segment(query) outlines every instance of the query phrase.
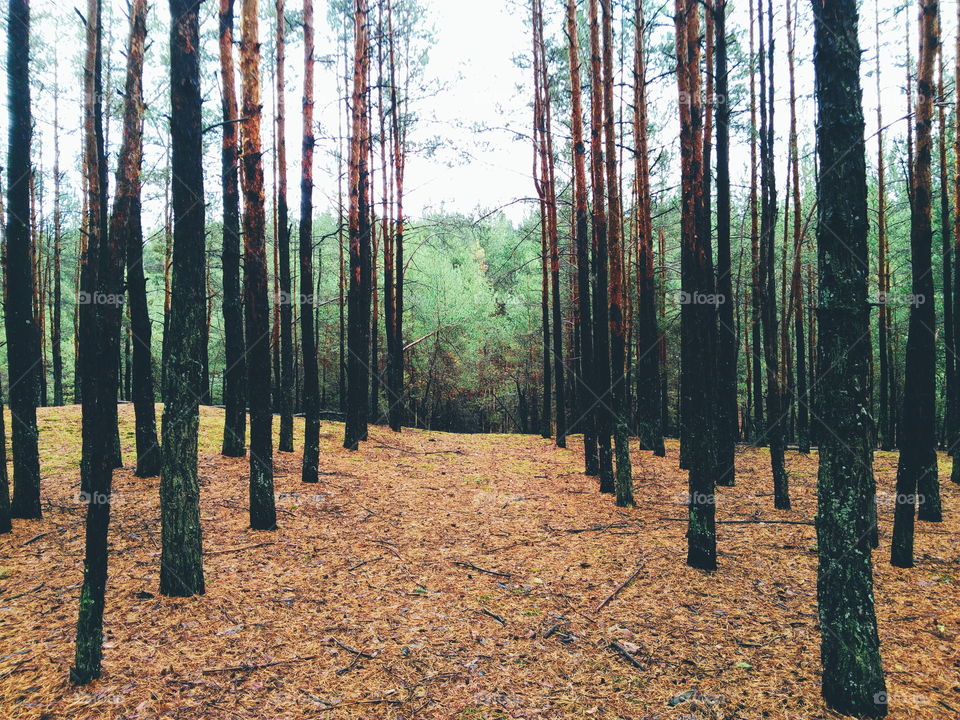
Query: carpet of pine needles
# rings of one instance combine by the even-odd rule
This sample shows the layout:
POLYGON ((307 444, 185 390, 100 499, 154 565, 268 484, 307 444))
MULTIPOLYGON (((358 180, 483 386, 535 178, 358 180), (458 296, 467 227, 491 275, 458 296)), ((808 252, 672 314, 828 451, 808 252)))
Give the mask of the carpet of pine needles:
MULTIPOLYGON (((323 423, 320 484, 301 484, 299 452, 275 455, 279 530, 259 533, 247 529, 247 460, 221 458, 222 411, 203 408, 200 450, 201 501, 207 594, 186 600, 158 595, 160 533, 157 480, 132 476, 133 410, 121 408, 125 468, 115 473, 103 677, 86 688, 68 684, 82 567, 84 510, 78 502, 79 410, 75 407, 40 411, 44 520, 16 522, 14 532, 0 537, 0 718, 23 718, 251 718, 551 718, 808 719, 836 717, 820 701, 816 591, 816 537, 812 525, 747 523, 719 525, 720 570, 710 575, 685 567, 684 521, 685 481, 674 441, 665 459, 634 451, 636 509, 619 509, 583 473, 576 441, 565 451, 536 436, 448 434, 374 427, 359 453, 341 449, 342 425, 323 423), (602 605, 634 573, 635 579, 602 605)), ((960 489, 949 482, 949 460, 940 459, 946 522, 917 524, 916 569, 895 570, 888 561, 896 455, 877 452, 881 548, 875 553, 876 601, 892 718, 960 718, 960 489)), ((737 456, 737 486, 720 491, 719 519, 813 521, 817 457, 788 452, 794 510, 774 511, 767 453, 750 447, 737 456)))

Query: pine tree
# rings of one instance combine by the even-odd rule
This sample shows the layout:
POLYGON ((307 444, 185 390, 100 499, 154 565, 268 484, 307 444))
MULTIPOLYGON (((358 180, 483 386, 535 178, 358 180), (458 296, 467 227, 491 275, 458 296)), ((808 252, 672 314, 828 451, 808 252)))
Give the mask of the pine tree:
POLYGON ((30 153, 32 129, 29 57, 30 0, 12 0, 8 6, 7 72, 10 103, 7 166, 7 190, 4 268, 7 286, 4 302, 9 382, 9 408, 14 421, 11 428, 13 464, 13 488, 11 512, 13 518, 41 518, 40 473, 36 411, 39 388, 40 349, 33 303, 35 291, 32 264, 34 251, 30 229, 30 184, 31 172, 30 153))
POLYGON ((260 54, 257 0, 243 0, 241 15, 241 65, 242 87, 242 181, 244 201, 243 229, 244 241, 244 304, 247 369, 247 395, 250 408, 250 528, 258 530, 276 529, 276 515, 273 477, 272 410, 270 400, 270 344, 266 254, 264 180, 261 143, 262 109, 260 87, 260 54))
POLYGON ((223 201, 223 241, 221 254, 223 294, 222 311, 223 315, 225 362, 223 396, 225 409, 222 454, 229 457, 241 457, 245 454, 246 432, 246 356, 244 350, 243 307, 241 293, 240 268, 241 253, 240 242, 240 226, 238 146, 238 132, 240 121, 237 114, 236 84, 233 51, 234 0, 220 0, 219 19, 219 45, 222 92, 222 110, 221 181, 223 201))
POLYGON ((869 315, 867 300, 867 193, 863 114, 861 102, 857 4, 856 0, 813 0, 815 44, 814 59, 818 107, 817 148, 821 173, 818 184, 818 274, 820 284, 818 350, 820 397, 817 414, 831 431, 820 437, 819 456, 817 532, 818 544, 818 605, 821 634, 822 693, 829 707, 845 715, 876 718, 886 715, 886 694, 881 664, 873 595, 869 502, 873 478, 872 428, 862 420, 867 408, 869 315))

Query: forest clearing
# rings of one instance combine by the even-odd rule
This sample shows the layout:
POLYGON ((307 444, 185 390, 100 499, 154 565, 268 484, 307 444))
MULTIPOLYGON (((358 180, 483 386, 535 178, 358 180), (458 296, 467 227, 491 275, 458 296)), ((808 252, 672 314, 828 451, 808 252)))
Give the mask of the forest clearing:
MULTIPOLYGON (((71 688, 63 669, 71 660, 83 541, 83 505, 77 501, 79 407, 40 411, 41 451, 52 467, 44 480, 45 520, 24 523, 0 539, 0 647, 23 649, 0 657, 0 698, 5 718, 446 718, 467 719, 590 717, 627 718, 830 718, 819 694, 817 654, 815 512, 816 457, 786 452, 796 500, 790 513, 773 510, 764 476, 764 450, 742 449, 737 458, 738 485, 722 490, 718 503, 719 569, 709 576, 683 565, 686 477, 676 466, 677 443, 669 443, 666 458, 634 450, 636 508, 622 509, 595 501, 595 480, 583 474, 575 437, 566 451, 541 438, 517 435, 471 435, 373 428, 363 456, 340 448, 341 425, 325 422, 320 433, 325 476, 309 488, 299 481, 300 452, 276 457, 278 531, 266 537, 246 527, 246 461, 220 456, 223 412, 209 407, 201 411, 199 465, 207 595, 188 599, 157 596, 159 517, 157 480, 134 478, 129 465, 115 476, 103 676, 93 688, 71 688)), ((940 525, 918 528, 917 548, 924 570, 908 572, 878 561, 875 573, 877 611, 893 719, 941 719, 960 715, 958 521, 955 515, 940 525)), ((876 454, 877 487, 892 493, 895 465, 892 453, 876 454)), ((124 404, 119 415, 125 454, 132 451, 133 407, 124 404)), ((889 541, 889 513, 880 513, 881 544, 889 541)), ((960 490, 945 482, 944 502, 960 501, 960 490)))

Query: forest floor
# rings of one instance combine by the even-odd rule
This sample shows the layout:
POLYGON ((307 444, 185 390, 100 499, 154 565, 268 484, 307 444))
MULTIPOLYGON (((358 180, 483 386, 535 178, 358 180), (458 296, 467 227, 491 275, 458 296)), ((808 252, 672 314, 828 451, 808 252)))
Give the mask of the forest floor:
MULTIPOLYGON (((307 487, 299 481, 300 452, 275 454, 279 529, 273 533, 247 529, 247 460, 220 457, 222 411, 202 408, 200 474, 207 594, 190 600, 158 596, 160 524, 157 480, 132 476, 133 410, 121 406, 125 468, 115 474, 103 677, 87 688, 68 684, 82 569, 84 512, 78 500, 79 408, 40 410, 44 520, 16 522, 14 532, 0 537, 0 718, 168 718, 201 719, 360 718, 551 718, 808 719, 833 717, 819 697, 815 529, 809 524, 736 523, 718 525, 719 570, 711 575, 685 567, 685 473, 677 469, 677 443, 670 442, 665 460, 634 452, 636 509, 619 510, 582 471, 577 442, 565 451, 536 436, 462 435, 371 427, 370 441, 354 454, 341 449, 342 425, 324 422, 321 443, 322 483, 307 487), (610 597, 635 572, 635 581, 610 597)), ((881 547, 875 554, 876 600, 892 719, 960 719, 960 487, 950 484, 948 459, 940 457, 946 522, 917 525, 917 568, 899 571, 888 563, 896 454, 876 453, 881 547)), ((788 452, 794 510, 774 511, 767 453, 749 447, 737 455, 737 486, 720 491, 719 519, 813 521, 817 457, 788 452)))

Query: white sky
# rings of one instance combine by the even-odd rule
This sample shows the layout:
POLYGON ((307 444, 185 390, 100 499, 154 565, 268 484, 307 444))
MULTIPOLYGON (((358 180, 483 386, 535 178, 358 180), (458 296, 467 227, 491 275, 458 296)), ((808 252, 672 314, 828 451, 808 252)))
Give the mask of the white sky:
MULTIPOLYGON (((429 158, 414 153, 408 161, 406 207, 415 216, 442 208, 467 214, 503 206, 510 217, 520 219, 532 206, 515 200, 532 197, 529 90, 529 71, 516 66, 514 57, 529 54, 528 5, 524 0, 487 0, 481 4, 452 0, 421 0, 427 9, 422 21, 434 29, 435 43, 430 49, 426 78, 439 92, 414 103, 419 120, 411 139, 422 143, 437 137, 443 144, 429 158)), ((62 169, 66 172, 65 189, 75 194, 79 185, 78 164, 80 141, 82 42, 80 23, 71 0, 35 0, 33 30, 39 57, 33 96, 36 125, 35 158, 46 174, 52 167, 52 85, 54 52, 58 58, 61 89, 62 169)), ((335 208, 337 192, 336 173, 337 96, 334 66, 318 64, 315 95, 318 131, 315 205, 319 211, 335 208)), ((900 0, 875 0, 880 3, 884 118, 886 124, 904 116, 904 16, 900 0)), ((811 11, 807 0, 798 0, 797 85, 801 153, 812 152, 814 122, 811 11)), ((291 209, 297 208, 299 163, 302 45, 296 28, 287 35, 287 151, 291 209)), ((151 3, 152 18, 145 78, 145 97, 157 110, 166 107, 167 3, 151 3)), ((657 79, 650 88, 651 120, 660 130, 651 140, 652 149, 666 146, 675 156, 677 139, 676 85, 672 75, 657 79)), ((873 0, 863 0, 860 39, 864 51, 863 80, 869 163, 874 163, 877 95, 872 74, 875 53, 873 0)), ((775 18, 777 91, 777 152, 785 159, 788 121, 785 2, 778 0, 775 18)), ((202 13, 207 61, 204 89, 207 112, 219 116, 215 0, 205 0, 202 13)), ((112 18, 112 87, 122 88, 123 47, 126 37, 125 0, 103 0, 112 18)), ((205 161, 205 189, 210 200, 210 220, 219 216, 219 133, 214 131, 205 161)), ((663 67, 661 47, 673 45, 672 4, 667 0, 647 48, 651 63, 663 67)), ((326 0, 316 0, 317 57, 330 56, 337 50, 334 31, 328 26, 326 0)), ((955 3, 943 2, 948 91, 952 90, 955 3)), ((737 35, 745 52, 747 47, 747 4, 741 0, 731 0, 728 32, 737 35)), ((734 183, 747 179, 746 135, 733 134, 734 183)), ((546 2, 549 34, 557 44, 562 42, 562 0, 546 2)), ((145 229, 156 228, 160 218, 159 187, 147 187, 145 229)), ((148 131, 146 168, 166 162, 157 141, 163 122, 148 131)), ((677 181, 675 163, 660 167, 656 182, 671 188, 677 181)), ((119 143, 119 119, 112 120, 110 143, 114 156, 119 143)), ((264 75, 264 103, 267 111, 273 102, 270 75, 264 75)), ((261 40, 272 38, 273 22, 261 20, 261 40)), ((888 130, 888 144, 906 129, 901 121, 888 130)), ((265 114, 264 149, 271 149, 271 126, 265 114)), ((554 111, 555 131, 562 137, 564 120, 554 111)), ((744 94, 739 121, 745 123, 748 97, 744 94)), ((287 0, 288 13, 300 9, 300 0, 287 0)), ((785 163, 780 162, 777 184, 783 187, 785 163)), ((909 17, 915 28, 916 3, 909 3, 909 17)), ((0 117, 1 130, 6 138, 6 117, 0 117)), ((0 73, 0 92, 5 93, 5 76, 0 73)), ((911 31, 911 45, 916 52, 916 31, 911 31)))

